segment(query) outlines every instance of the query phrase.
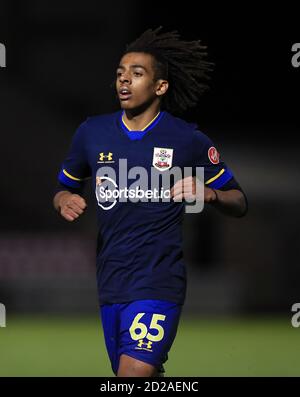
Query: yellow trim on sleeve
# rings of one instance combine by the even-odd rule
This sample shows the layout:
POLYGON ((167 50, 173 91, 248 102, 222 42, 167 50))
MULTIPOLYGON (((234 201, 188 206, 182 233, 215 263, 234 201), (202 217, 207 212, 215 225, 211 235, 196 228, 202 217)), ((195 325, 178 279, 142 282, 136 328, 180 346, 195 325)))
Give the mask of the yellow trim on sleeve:
POLYGON ((223 168, 219 173, 204 183, 207 184, 208 184, 212 182, 222 175, 225 171, 225 168, 223 168))
POLYGON ((65 169, 63 169, 63 173, 68 177, 73 180, 78 181, 82 181, 82 179, 74 177, 68 173, 65 169))

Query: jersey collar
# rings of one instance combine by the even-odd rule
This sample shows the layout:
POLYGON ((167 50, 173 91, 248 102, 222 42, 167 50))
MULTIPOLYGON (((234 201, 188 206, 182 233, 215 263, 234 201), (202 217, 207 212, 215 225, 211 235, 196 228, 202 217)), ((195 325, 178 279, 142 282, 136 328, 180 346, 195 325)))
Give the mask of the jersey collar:
POLYGON ((145 127, 140 130, 131 130, 124 120, 124 112, 125 114, 124 110, 121 114, 121 118, 120 122, 122 127, 125 132, 132 132, 137 133, 142 132, 146 132, 150 130, 156 126, 162 117, 164 113, 163 111, 158 113, 145 127))

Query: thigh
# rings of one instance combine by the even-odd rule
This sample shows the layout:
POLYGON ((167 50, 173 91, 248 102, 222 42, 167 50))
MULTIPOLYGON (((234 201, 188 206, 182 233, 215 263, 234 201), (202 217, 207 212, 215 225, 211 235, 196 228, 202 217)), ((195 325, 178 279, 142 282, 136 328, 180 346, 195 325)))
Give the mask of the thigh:
POLYGON ((127 304, 121 305, 120 312, 120 323, 119 346, 118 357, 125 355, 155 367, 159 371, 163 371, 163 363, 167 361, 169 351, 175 338, 181 313, 182 305, 166 301, 156 300, 144 300, 140 301, 135 301, 127 304))
POLYGON ((158 370, 154 366, 144 362, 131 357, 123 353, 120 357, 118 371, 117 376, 120 377, 154 377, 158 376, 158 370))

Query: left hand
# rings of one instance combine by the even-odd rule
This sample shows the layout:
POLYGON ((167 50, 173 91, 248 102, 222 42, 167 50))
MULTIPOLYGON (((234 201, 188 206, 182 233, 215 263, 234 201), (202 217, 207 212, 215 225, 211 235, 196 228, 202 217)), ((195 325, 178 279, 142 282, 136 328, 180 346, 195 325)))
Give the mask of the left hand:
MULTIPOLYGON (((199 193, 199 187, 196 191, 196 183, 200 183, 198 179, 197 181, 195 177, 190 176, 178 181, 177 181, 171 189, 171 197, 173 197, 174 201, 182 201, 183 199, 187 199, 190 201, 196 200, 196 199, 200 200, 199 193), (198 192, 198 197, 197 195, 198 192)), ((204 186, 204 202, 209 203, 207 202, 212 202, 216 200, 216 193, 210 188, 204 186)))

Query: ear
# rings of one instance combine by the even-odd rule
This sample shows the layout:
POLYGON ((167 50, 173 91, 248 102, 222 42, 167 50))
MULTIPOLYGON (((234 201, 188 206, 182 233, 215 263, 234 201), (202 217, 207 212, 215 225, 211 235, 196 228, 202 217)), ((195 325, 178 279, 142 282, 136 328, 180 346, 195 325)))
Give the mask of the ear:
POLYGON ((159 79, 157 82, 156 94, 157 96, 161 96, 165 94, 167 92, 169 85, 168 81, 166 80, 159 79))

